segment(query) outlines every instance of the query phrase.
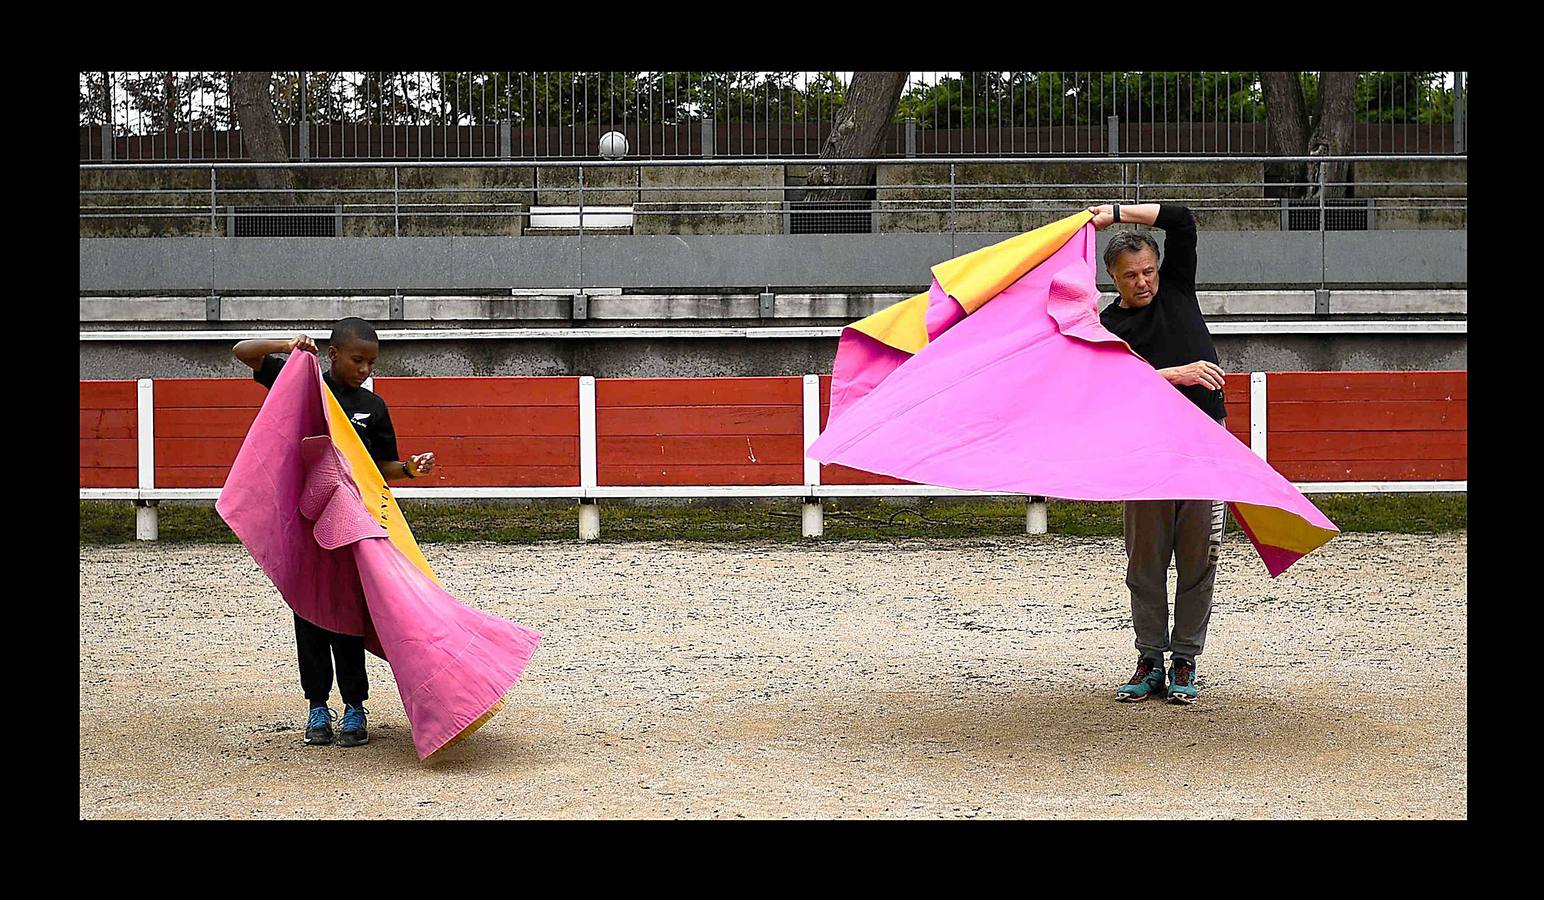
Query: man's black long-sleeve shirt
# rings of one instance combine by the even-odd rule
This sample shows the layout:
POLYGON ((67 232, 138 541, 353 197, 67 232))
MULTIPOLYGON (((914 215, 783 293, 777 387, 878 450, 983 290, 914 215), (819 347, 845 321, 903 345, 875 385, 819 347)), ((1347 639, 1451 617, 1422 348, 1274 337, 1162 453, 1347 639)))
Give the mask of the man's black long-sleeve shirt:
MULTIPOLYGON (((1121 308, 1118 298, 1100 313, 1101 323, 1110 331, 1124 340, 1157 369, 1186 365, 1201 360, 1217 363, 1218 359, 1213 341, 1200 310, 1196 294, 1197 232, 1194 216, 1186 206, 1161 204, 1154 224, 1165 231, 1165 244, 1159 274, 1159 287, 1151 302, 1143 308, 1121 308)), ((1211 390, 1202 385, 1177 386, 1179 391, 1214 419, 1222 419, 1227 414, 1222 391, 1211 390)))

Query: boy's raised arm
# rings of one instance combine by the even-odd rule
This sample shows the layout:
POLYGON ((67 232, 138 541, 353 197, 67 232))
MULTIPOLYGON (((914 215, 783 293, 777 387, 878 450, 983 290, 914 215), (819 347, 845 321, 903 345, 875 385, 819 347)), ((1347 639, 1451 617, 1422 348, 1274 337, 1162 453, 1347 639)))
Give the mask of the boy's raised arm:
POLYGON ((315 354, 319 352, 313 340, 306 335, 301 334, 291 339, 252 339, 241 341, 233 347, 233 355, 255 371, 261 369, 263 360, 268 355, 274 353, 288 353, 298 349, 315 354))

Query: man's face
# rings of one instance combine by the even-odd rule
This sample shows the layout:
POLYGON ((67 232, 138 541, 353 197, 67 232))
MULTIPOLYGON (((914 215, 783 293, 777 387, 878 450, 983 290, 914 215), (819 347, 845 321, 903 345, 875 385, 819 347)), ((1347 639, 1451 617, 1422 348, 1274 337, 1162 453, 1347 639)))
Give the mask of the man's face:
POLYGON ((1159 280, 1157 255, 1150 248, 1145 246, 1138 250, 1128 250, 1119 254, 1110 273, 1121 296, 1120 305, 1131 308, 1139 308, 1147 306, 1156 294, 1159 280))
POLYGON ((335 380, 355 388, 360 387, 367 378, 371 377, 378 354, 378 343, 356 339, 329 346, 329 353, 332 365, 332 374, 335 380))

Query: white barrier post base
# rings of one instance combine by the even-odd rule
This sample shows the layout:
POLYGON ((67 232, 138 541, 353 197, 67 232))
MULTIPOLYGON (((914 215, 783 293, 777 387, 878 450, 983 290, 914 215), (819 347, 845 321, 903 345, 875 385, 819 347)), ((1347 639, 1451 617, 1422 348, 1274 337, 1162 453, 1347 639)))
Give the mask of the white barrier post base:
POLYGON ((802 528, 803 538, 818 538, 823 536, 823 501, 816 499, 806 499, 803 505, 802 528))
POLYGON ((136 535, 137 540, 146 541, 158 541, 158 501, 150 501, 135 501, 135 513, 136 535))
POLYGON ((1026 533, 1033 535, 1046 534, 1048 530, 1046 501, 1044 497, 1031 497, 1028 503, 1026 519, 1026 533))
POLYGON ((581 500, 579 508, 579 536, 581 540, 589 541, 598 539, 600 532, 600 520, 598 504, 591 500, 581 500))

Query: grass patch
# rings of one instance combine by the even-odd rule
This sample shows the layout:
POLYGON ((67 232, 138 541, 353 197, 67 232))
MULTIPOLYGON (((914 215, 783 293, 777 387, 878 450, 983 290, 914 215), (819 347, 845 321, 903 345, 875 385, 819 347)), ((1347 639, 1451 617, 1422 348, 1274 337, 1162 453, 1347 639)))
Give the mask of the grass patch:
MULTIPOLYGON (((601 540, 609 542, 645 540, 796 542, 801 540, 801 505, 792 499, 601 503, 601 540)), ((1024 535, 1026 507, 1022 501, 998 499, 915 498, 895 501, 866 498, 833 498, 825 503, 825 537, 832 540, 953 539, 1024 535)), ((402 501, 402 506, 418 540, 424 543, 486 541, 515 544, 577 540, 577 503, 558 501, 402 501)), ((1467 493, 1314 495, 1311 500, 1345 532, 1439 533, 1467 529, 1467 493)), ((237 543, 235 537, 208 501, 166 502, 159 506, 159 540, 174 543, 237 543)), ((1048 526, 1052 535, 1120 536, 1121 504, 1052 500, 1048 505, 1048 526)), ((80 501, 80 544, 131 544, 135 539, 134 506, 128 502, 80 501)))

